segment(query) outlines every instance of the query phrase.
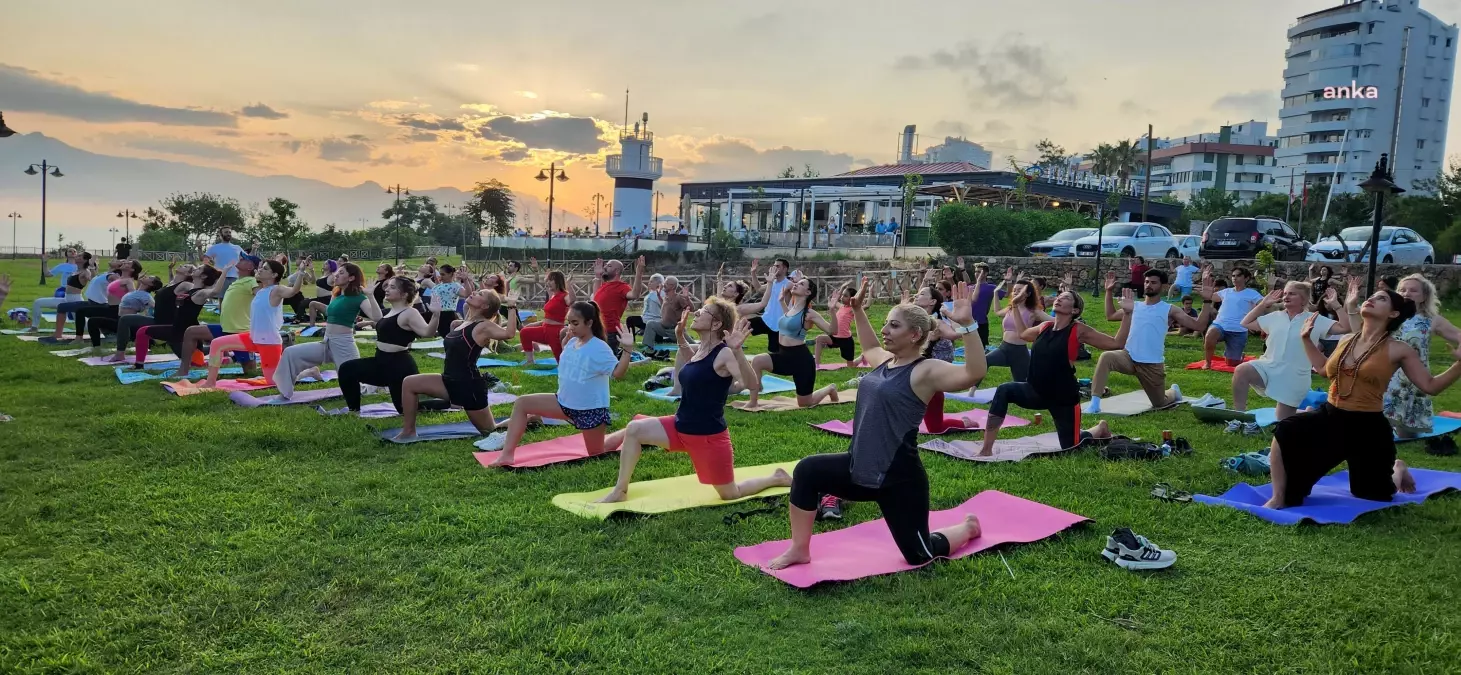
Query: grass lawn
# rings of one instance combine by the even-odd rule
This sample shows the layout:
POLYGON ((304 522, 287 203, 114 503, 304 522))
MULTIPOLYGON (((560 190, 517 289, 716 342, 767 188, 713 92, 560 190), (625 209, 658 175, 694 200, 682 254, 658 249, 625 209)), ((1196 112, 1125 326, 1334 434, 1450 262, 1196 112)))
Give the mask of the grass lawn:
MULTIPOLYGON (((613 458, 514 473, 488 471, 474 461, 468 441, 398 446, 379 442, 359 419, 322 417, 307 406, 245 410, 218 394, 176 398, 154 383, 120 386, 111 371, 48 355, 47 347, 0 336, 0 410, 16 419, 0 426, 0 672, 278 672, 282 671, 559 673, 1266 672, 1443 672, 1461 665, 1461 634, 1453 629, 1461 597, 1461 498, 1450 496, 1365 516, 1355 526, 1279 527, 1233 510, 1159 502, 1147 494, 1157 481, 1206 494, 1220 494, 1240 479, 1218 468, 1220 458, 1267 445, 1197 424, 1185 409, 1110 420, 1116 433, 1155 439, 1164 428, 1191 439, 1197 454, 1153 463, 1103 461, 1089 454, 984 466, 924 452, 935 509, 950 508, 982 490, 997 489, 1090 517, 1096 522, 1044 541, 894 575, 799 592, 733 559, 732 548, 789 536, 784 509, 725 525, 722 518, 747 506, 698 509, 649 518, 586 520, 551 505, 552 495, 609 487, 618 468, 613 458), (1106 533, 1125 525, 1180 554, 1174 569, 1153 573, 1126 572, 1099 557, 1106 533)), ((847 406, 771 415, 728 411, 739 466, 765 464, 847 449, 847 441, 809 428, 806 423, 853 416, 847 406)), ((658 365, 639 365, 613 387, 616 412, 665 415, 674 407, 633 394, 658 365)), ((1209 391, 1231 402, 1229 375, 1171 369, 1168 376, 1193 397, 1209 391)), ((690 474, 687 457, 649 450, 638 468, 637 480, 690 474)), ((34 299, 34 260, 0 267, 18 278, 6 309, 34 299)), ((1406 444, 1400 456, 1416 467, 1461 471, 1461 459, 1426 456, 1420 444, 1406 444)), ((496 371, 524 393, 553 390, 557 380, 496 371)), ((1171 338, 1169 365, 1201 358, 1197 340, 1171 338)), ((839 527, 880 517, 874 504, 854 504, 839 527)), ((1437 410, 1461 410, 1461 391, 1438 397, 1437 410)), ((567 433, 552 427, 529 433, 528 442, 567 433)), ((1134 378, 1116 375, 1113 390, 1137 390, 1134 378)), ((822 384, 847 380, 850 370, 821 373, 822 384)), ((1007 432, 1022 436, 1054 430, 1045 424, 1007 432)), ((1091 323, 1113 331, 1092 302, 1091 323)), ((441 361, 421 357, 422 371, 439 371, 441 361)), ((1433 369, 1452 361, 1438 344, 1433 369)), ((1009 371, 995 369, 986 383, 1007 381, 1009 371)))

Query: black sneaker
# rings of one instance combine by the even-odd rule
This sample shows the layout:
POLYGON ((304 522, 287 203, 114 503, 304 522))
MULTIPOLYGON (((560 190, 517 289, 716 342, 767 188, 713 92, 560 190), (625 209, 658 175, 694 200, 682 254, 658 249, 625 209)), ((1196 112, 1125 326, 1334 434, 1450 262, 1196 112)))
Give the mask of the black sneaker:
POLYGON ((819 504, 816 520, 841 520, 843 516, 843 500, 833 495, 829 494, 823 496, 819 504))
POLYGON ((1427 438, 1425 451, 1429 454, 1437 456, 1453 456, 1458 454, 1458 447, 1453 437, 1449 435, 1427 438))

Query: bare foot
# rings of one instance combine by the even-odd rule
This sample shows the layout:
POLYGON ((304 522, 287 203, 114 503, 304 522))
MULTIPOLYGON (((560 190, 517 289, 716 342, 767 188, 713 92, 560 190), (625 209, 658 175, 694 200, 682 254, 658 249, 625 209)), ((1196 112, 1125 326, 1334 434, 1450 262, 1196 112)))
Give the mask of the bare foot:
POLYGON ((299 373, 296 377, 296 381, 301 381, 311 379, 322 381, 324 380, 319 367, 311 367, 299 373))
POLYGON ((968 514, 961 526, 965 531, 967 535, 967 540, 972 540, 981 536, 982 532, 982 528, 977 516, 973 514, 968 514))
POLYGON ((772 485, 778 487, 790 487, 792 484, 792 476, 783 469, 778 468, 772 475, 773 482, 772 485))
POLYGON ((1103 420, 1093 427, 1091 431, 1092 437, 1100 439, 1109 438, 1112 436, 1108 422, 1103 420))
POLYGON ((838 391, 835 386, 830 386, 828 393, 828 401, 834 403, 840 402, 838 391))
POLYGON ((119 354, 115 353, 104 357, 104 361, 108 363, 119 363, 125 361, 125 354, 119 354))
POLYGON ((417 435, 414 431, 407 433, 403 431, 391 438, 395 442, 402 443, 411 441, 415 439, 417 435))
POLYGON ((1263 504, 1262 508, 1278 510, 1286 507, 1276 498, 1271 498, 1263 504))
POLYGON ((980 427, 978 421, 971 417, 967 416, 960 417, 960 420, 964 429, 979 429, 980 427))
POLYGON ((1401 460, 1396 460, 1393 471, 1393 477, 1399 493, 1411 494, 1416 492, 1416 483, 1405 462, 1401 460))
POLYGON ((603 497, 595 501, 594 503, 615 503, 625 501, 627 498, 627 491, 620 491, 615 489, 603 497))
POLYGON ((772 570, 778 570, 800 564, 805 564, 810 562, 810 555, 808 550, 798 550, 794 546, 779 556, 766 563, 765 568, 772 570))
POLYGON ((489 463, 488 467, 503 467, 511 465, 515 461, 514 452, 508 451, 504 451, 493 462, 489 463))

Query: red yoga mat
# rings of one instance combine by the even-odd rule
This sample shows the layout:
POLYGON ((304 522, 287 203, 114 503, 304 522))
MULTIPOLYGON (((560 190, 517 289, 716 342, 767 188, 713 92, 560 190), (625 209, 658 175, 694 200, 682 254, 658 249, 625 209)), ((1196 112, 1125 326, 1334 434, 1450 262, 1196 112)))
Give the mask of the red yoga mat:
MULTIPOLYGON (((1211 369, 1212 371, 1230 373, 1234 372, 1235 367, 1228 364, 1225 359, 1219 356, 1214 358, 1211 369)), ((1187 365, 1185 369, 1192 370, 1209 370, 1204 361, 1197 361, 1187 365)), ((1245 355, 1242 362, 1247 362, 1255 360, 1255 356, 1245 355)))
MULTIPOLYGON (((846 581, 916 569, 907 563, 895 545, 884 520, 880 519, 842 529, 814 535, 811 540, 811 562, 779 570, 767 570, 764 565, 787 549, 790 540, 773 541, 734 550, 737 559, 795 587, 806 588, 823 582, 846 581)), ((949 559, 962 558, 1003 544, 1032 542, 1044 539, 1090 519, 1036 502, 993 490, 981 492, 956 508, 929 513, 929 526, 934 530, 956 524, 972 513, 979 518, 983 534, 950 554, 949 559)))
MULTIPOLYGON (((599 456, 612 454, 608 451, 597 455, 589 455, 586 449, 582 433, 519 446, 515 453, 515 461, 508 466, 512 468, 530 468, 586 459, 592 456, 599 456)), ((501 455, 500 450, 490 452, 475 452, 474 457, 486 468, 501 455)))
MULTIPOLYGON (((954 414, 944 414, 945 430, 936 434, 928 430, 926 423, 920 422, 919 433, 926 435, 939 435, 949 433, 975 431, 983 429, 987 422, 988 410, 973 409, 962 413, 954 414), (973 425, 966 425, 963 418, 969 418, 973 425)), ((853 435, 853 421, 832 420, 821 424, 811 424, 812 427, 837 435, 849 437, 853 435)), ((1015 416, 1006 416, 1002 428, 1029 426, 1030 421, 1015 416)))
MULTIPOLYGON (((832 371, 839 370, 849 367, 845 361, 839 360, 835 362, 823 363, 818 366, 818 371, 832 371)), ((864 369, 869 367, 864 359, 860 357, 853 362, 851 367, 859 369, 864 369)))

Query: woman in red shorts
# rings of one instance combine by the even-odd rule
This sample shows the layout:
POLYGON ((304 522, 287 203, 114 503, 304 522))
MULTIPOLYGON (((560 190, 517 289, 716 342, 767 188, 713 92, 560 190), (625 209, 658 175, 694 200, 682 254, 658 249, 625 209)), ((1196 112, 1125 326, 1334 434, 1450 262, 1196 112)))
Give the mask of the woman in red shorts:
POLYGON ((605 441, 605 452, 620 447, 621 466, 615 488, 600 502, 616 502, 627 500, 631 477, 645 444, 688 454, 700 483, 714 486, 721 499, 732 500, 757 493, 770 487, 791 485, 791 476, 779 468, 770 476, 751 478, 738 484, 735 480, 732 446, 723 412, 732 382, 738 379, 759 390, 759 381, 742 349, 752 329, 746 320, 737 321, 736 309, 728 302, 718 297, 709 299, 692 317, 688 309, 676 329, 680 344, 677 373, 683 394, 675 416, 634 420, 624 429, 610 435, 605 441), (688 320, 701 339, 698 346, 689 345, 683 334, 688 320))

